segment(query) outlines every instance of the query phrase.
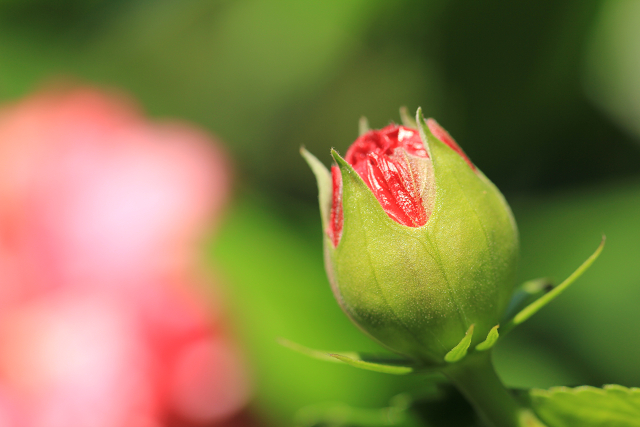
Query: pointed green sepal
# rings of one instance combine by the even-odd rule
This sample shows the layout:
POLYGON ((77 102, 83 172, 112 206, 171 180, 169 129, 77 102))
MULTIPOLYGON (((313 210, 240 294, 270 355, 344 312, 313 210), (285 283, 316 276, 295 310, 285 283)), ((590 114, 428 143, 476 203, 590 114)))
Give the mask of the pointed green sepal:
POLYGON ((476 337, 473 341, 474 346, 483 341, 493 327, 499 323, 513 291, 518 254, 518 237, 517 228, 509 207, 501 193, 478 169, 471 166, 460 153, 454 142, 436 137, 431 130, 420 109, 417 110, 416 119, 421 137, 432 161, 436 187, 435 206, 426 226, 430 236, 430 241, 436 249, 447 281, 456 285, 450 287, 455 301, 466 301, 458 306, 461 322, 467 325, 475 324, 476 337), (473 301, 468 299, 473 294, 473 301))
POLYGON ((350 233, 350 223, 370 222, 373 221, 378 225, 386 224, 393 227, 397 226, 402 227, 390 218, 385 212, 373 193, 359 175, 347 161, 336 151, 332 149, 331 154, 340 170, 342 178, 343 196, 344 234, 350 233))
POLYGON ((397 375, 406 375, 414 372, 416 368, 409 366, 389 365, 366 361, 361 358, 354 358, 352 355, 330 354, 330 356, 338 360, 357 368, 378 372, 397 375))
POLYGON ((278 338, 278 343, 283 346, 297 352, 319 360, 335 363, 345 363, 358 368, 373 371, 399 375, 403 375, 415 372, 419 370, 424 371, 429 369, 419 369, 415 362, 411 360, 393 355, 378 355, 353 352, 344 352, 338 353, 315 350, 296 343, 283 338, 278 338))
POLYGON ((510 301, 501 323, 505 324, 523 309, 546 293, 553 289, 554 286, 552 281, 547 278, 539 278, 524 282, 515 291, 510 301))
POLYGON ((425 148, 429 154, 429 158, 433 158, 431 151, 431 143, 435 141, 439 141, 431 132, 426 124, 426 121, 423 114, 421 107, 418 107, 415 120, 418 130, 421 136, 421 140, 423 141, 425 148))
POLYGON ((370 131, 370 129, 368 121, 366 117, 362 116, 359 120, 359 134, 360 136, 370 131))
POLYGON ((478 351, 484 351, 492 348, 499 338, 499 334, 498 329, 500 325, 496 325, 489 331, 486 340, 479 344, 474 348, 478 351))
POLYGON ((418 126, 415 119, 410 116, 408 109, 405 105, 400 108, 400 115, 402 123, 405 127, 414 128, 412 129, 417 129, 418 126))
POLYGON ((434 256, 435 249, 431 248, 423 229, 403 225, 390 218, 367 185, 354 169, 333 149, 332 155, 341 172, 342 182, 343 232, 338 246, 325 245, 330 280, 338 302, 351 319, 366 330, 375 338, 395 352, 435 364, 441 364, 444 356, 459 340, 459 331, 448 332, 451 336, 446 347, 434 338, 438 333, 435 329, 448 329, 442 316, 430 325, 421 324, 425 319, 429 319, 427 305, 420 305, 418 311, 414 310, 417 298, 433 300, 443 294, 432 290, 444 288, 444 279, 436 262, 423 263, 434 256), (432 346, 423 346, 423 340, 435 342, 432 346), (399 283, 407 284, 402 289, 397 288, 399 283), (431 287, 422 286, 429 279, 431 287), (422 260, 422 263, 407 260, 422 260), (437 277, 439 283, 432 280, 437 277))
POLYGON ((303 147, 300 147, 300 153, 310 167, 316 178, 319 192, 319 202, 323 229, 327 229, 330 214, 332 199, 332 181, 331 174, 327 168, 312 154, 303 147))
POLYGON ((503 334, 509 331, 516 326, 524 322, 544 306, 554 299, 580 277, 593 263, 598 257, 602 251, 606 240, 605 236, 603 236, 601 243, 593 254, 564 281, 556 287, 527 306, 506 323, 503 329, 503 334))
POLYGON ((465 335, 459 343, 450 351, 445 355, 444 360, 449 363, 454 363, 459 361, 463 359, 467 354, 468 349, 471 343, 472 338, 475 325, 473 323, 467 331, 465 335))
POLYGON ((277 342, 284 347, 307 356, 313 358, 320 360, 335 363, 340 362, 334 358, 330 356, 330 352, 323 351, 312 349, 291 341, 284 338, 278 338, 277 342))

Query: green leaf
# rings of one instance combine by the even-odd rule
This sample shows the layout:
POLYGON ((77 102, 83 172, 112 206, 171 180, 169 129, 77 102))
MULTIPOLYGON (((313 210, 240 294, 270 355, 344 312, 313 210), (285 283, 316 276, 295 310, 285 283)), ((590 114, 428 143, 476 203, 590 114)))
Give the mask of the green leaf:
POLYGON ((589 268, 598 257, 603 250, 606 238, 603 236, 601 243, 593 254, 575 271, 566 279, 562 283, 527 306, 506 323, 503 329, 503 334, 509 331, 514 327, 526 320, 551 301, 567 288, 589 268))
POLYGON ((404 126, 410 128, 417 129, 418 127, 417 123, 414 118, 412 118, 406 106, 402 106, 400 109, 400 114, 401 120, 404 126))
POLYGON ((362 135, 366 133, 370 130, 369 124, 367 118, 364 116, 362 116, 359 120, 359 135, 362 135))
POLYGON ((467 331, 465 335, 459 343, 450 351, 445 355, 445 361, 449 363, 453 363, 463 359, 466 355, 472 339, 474 327, 476 325, 472 324, 467 331))
POLYGON ((346 352, 338 353, 322 351, 311 349, 280 337, 277 341, 283 346, 310 357, 325 361, 337 363, 345 363, 361 369, 398 375, 404 375, 418 371, 418 367, 412 360, 399 357, 392 355, 377 355, 354 352, 346 352))
POLYGON ((499 335, 498 329, 500 325, 495 325, 489 332, 487 336, 486 340, 476 346, 475 349, 479 351, 484 351, 490 349, 498 341, 499 335))
POLYGON ((405 375, 414 372, 415 370, 412 366, 387 365, 379 363, 369 362, 364 360, 357 354, 355 354, 356 357, 349 357, 354 355, 352 352, 350 355, 330 354, 330 356, 347 364, 361 369, 384 373, 399 375, 405 375))
POLYGON ((529 392, 532 407, 543 421, 550 427, 640 427, 640 388, 628 388, 617 385, 606 385, 603 389, 587 386, 574 388, 556 387, 546 390, 534 389, 529 392))
POLYGON ((331 174, 327 168, 312 154, 303 147, 301 147, 299 151, 312 170, 316 178, 319 192, 319 204, 323 229, 326 229, 330 216, 330 212, 331 208, 333 187, 331 174))

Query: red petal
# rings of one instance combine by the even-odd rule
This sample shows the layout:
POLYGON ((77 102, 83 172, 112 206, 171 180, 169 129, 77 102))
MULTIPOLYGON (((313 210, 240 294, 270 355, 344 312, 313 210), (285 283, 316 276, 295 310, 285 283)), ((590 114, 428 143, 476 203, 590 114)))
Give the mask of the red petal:
POLYGON ((407 179, 409 175, 404 162, 371 152, 368 171, 369 186, 387 214, 398 222, 404 225, 415 227, 424 225, 428 219, 420 196, 412 181, 407 179))
MULTIPOLYGON (((428 159, 428 153, 424 146, 417 130, 392 124, 378 131, 370 131, 360 136, 352 145, 344 158, 368 185, 387 214, 398 223, 413 227, 423 226, 427 221, 428 217, 419 189, 423 187, 425 176, 416 175, 407 160, 406 154, 428 159)), ((342 198, 342 182, 338 166, 332 166, 333 193, 331 213, 327 233, 334 246, 338 245, 342 233, 343 223, 342 198)))

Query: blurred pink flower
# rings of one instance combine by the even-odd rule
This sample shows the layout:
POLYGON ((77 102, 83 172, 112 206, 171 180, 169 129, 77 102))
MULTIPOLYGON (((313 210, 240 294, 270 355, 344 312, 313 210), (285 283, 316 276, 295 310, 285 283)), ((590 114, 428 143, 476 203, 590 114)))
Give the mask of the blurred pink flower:
POLYGON ((0 426, 33 427, 148 427, 164 425, 170 419, 186 425, 214 424, 230 417, 245 405, 249 392, 249 379, 237 348, 225 332, 224 322, 201 290, 196 263, 199 236, 210 229, 225 201, 229 187, 229 161, 210 135, 181 123, 152 123, 145 120, 127 100, 90 89, 47 92, 0 109, 0 326, 0 426))

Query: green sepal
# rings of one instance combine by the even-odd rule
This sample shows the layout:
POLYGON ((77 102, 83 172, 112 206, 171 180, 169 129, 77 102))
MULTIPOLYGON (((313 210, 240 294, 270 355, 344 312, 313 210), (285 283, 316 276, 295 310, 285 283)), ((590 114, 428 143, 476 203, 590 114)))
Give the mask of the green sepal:
POLYGON ((393 355, 379 355, 354 352, 343 352, 339 353, 316 350, 309 348, 283 338, 279 338, 278 343, 285 347, 305 355, 319 360, 337 363, 344 363, 361 369, 378 372, 399 375, 404 375, 420 371, 420 372, 429 371, 417 365, 413 360, 400 357, 393 355))
POLYGON ((460 304, 459 312, 464 314, 466 325, 475 324, 476 339, 472 340, 474 345, 479 344, 494 326, 499 323, 512 293, 515 280, 518 254, 518 238, 517 227, 510 209, 501 193, 477 168, 472 168, 459 153, 439 139, 430 130, 420 108, 416 111, 416 120, 421 137, 432 161, 437 190, 433 212, 427 224, 431 242, 438 250, 447 282, 458 283, 452 290, 460 304))
POLYGON ((553 289, 554 286, 552 281, 547 278, 539 278, 524 282, 515 291, 511 299, 501 322, 503 324, 507 322, 523 309, 546 293, 553 289))
POLYGON ((498 329, 500 325, 496 325, 489 331, 486 340, 479 344, 474 348, 478 351, 485 351, 493 347, 497 341, 500 335, 499 334, 498 329))
POLYGON ((465 335, 457 345, 445 355, 444 360, 448 363, 454 363, 459 361, 463 359, 467 354, 468 349, 471 343, 472 338, 475 325, 473 323, 467 331, 465 335))
POLYGON ((364 360, 358 355, 357 357, 353 357, 353 353, 346 355, 336 354, 332 353, 330 356, 345 363, 357 368, 383 373, 398 375, 404 375, 412 373, 416 370, 412 366, 388 365, 372 362, 364 360))
POLYGON ((318 187, 319 195, 318 196, 323 229, 327 229, 330 214, 332 199, 332 190, 333 192, 331 172, 312 154, 303 147, 300 147, 300 153, 310 167, 316 178, 318 187))
POLYGON ((342 178, 343 192, 342 196, 344 221, 343 228, 343 237, 360 222, 369 221, 374 221, 377 226, 385 226, 397 229, 400 227, 408 228, 397 223, 388 216, 372 192, 361 177, 345 159, 336 151, 332 149, 331 154, 341 173, 342 178))
MULTIPOLYGON (((408 313, 401 312, 402 307, 407 307, 406 301, 414 299, 411 287, 406 285, 416 281, 410 268, 386 270, 384 265, 407 265, 406 258, 410 253, 419 253, 412 259, 427 259, 434 250, 417 243, 426 240, 420 228, 412 228, 400 224, 389 217, 361 177, 336 151, 332 150, 332 155, 341 172, 343 188, 343 232, 339 245, 334 248, 331 244, 325 245, 326 253, 331 269, 329 275, 336 298, 343 309, 355 323, 359 325, 381 344, 395 352, 435 363, 442 363, 442 358, 448 349, 441 346, 437 350, 440 356, 431 348, 423 346, 416 338, 415 332, 405 325, 415 320, 406 318, 408 313), (346 285, 344 280, 336 287, 341 270, 345 272, 342 276, 353 280, 355 272, 364 276, 346 285), (405 283, 405 293, 384 286, 391 283, 405 283), (395 251, 388 251, 389 247, 395 247, 395 251)), ((417 320, 426 318, 428 312, 425 306, 424 313, 410 313, 409 315, 417 320)), ((432 329, 420 326, 421 333, 438 336, 432 329)), ((439 274, 435 268, 430 276, 434 277, 439 274)), ((427 269, 429 264, 419 268, 427 269)))
POLYGON ((415 119, 411 117, 411 116, 407 107, 406 106, 402 106, 401 108, 400 106, 400 115, 402 123, 405 127, 411 128, 416 130, 418 126, 415 119))
POLYGON ((368 119, 364 116, 362 116, 359 120, 359 134, 360 136, 370 131, 370 127, 368 121, 368 119))
POLYGON ((330 352, 323 351, 312 349, 291 341, 284 338, 278 338, 277 341, 282 346, 307 356, 313 358, 324 361, 329 362, 336 363, 340 361, 330 355, 330 352))
POLYGON ((602 251, 606 240, 605 236, 603 236, 601 243, 593 254, 583 262, 583 264, 574 271, 567 279, 547 293, 546 293, 520 311, 511 319, 506 323, 503 329, 503 334, 509 331, 529 318, 539 310, 554 299, 580 277, 593 263, 598 257, 602 251))
POLYGON ((387 226, 395 228, 400 227, 404 227, 397 223, 388 216, 372 192, 368 187, 364 181, 348 162, 336 151, 332 149, 331 154, 341 173, 343 190, 343 214, 344 218, 343 233, 348 233, 350 228, 355 228, 352 224, 363 221, 375 221, 378 226, 387 226))
POLYGON ((534 389, 530 390, 529 394, 531 406, 540 418, 550 427, 640 427, 640 388, 629 388, 618 385, 606 385, 602 389, 589 386, 583 386, 574 388, 562 387, 555 387, 548 390, 534 389))

